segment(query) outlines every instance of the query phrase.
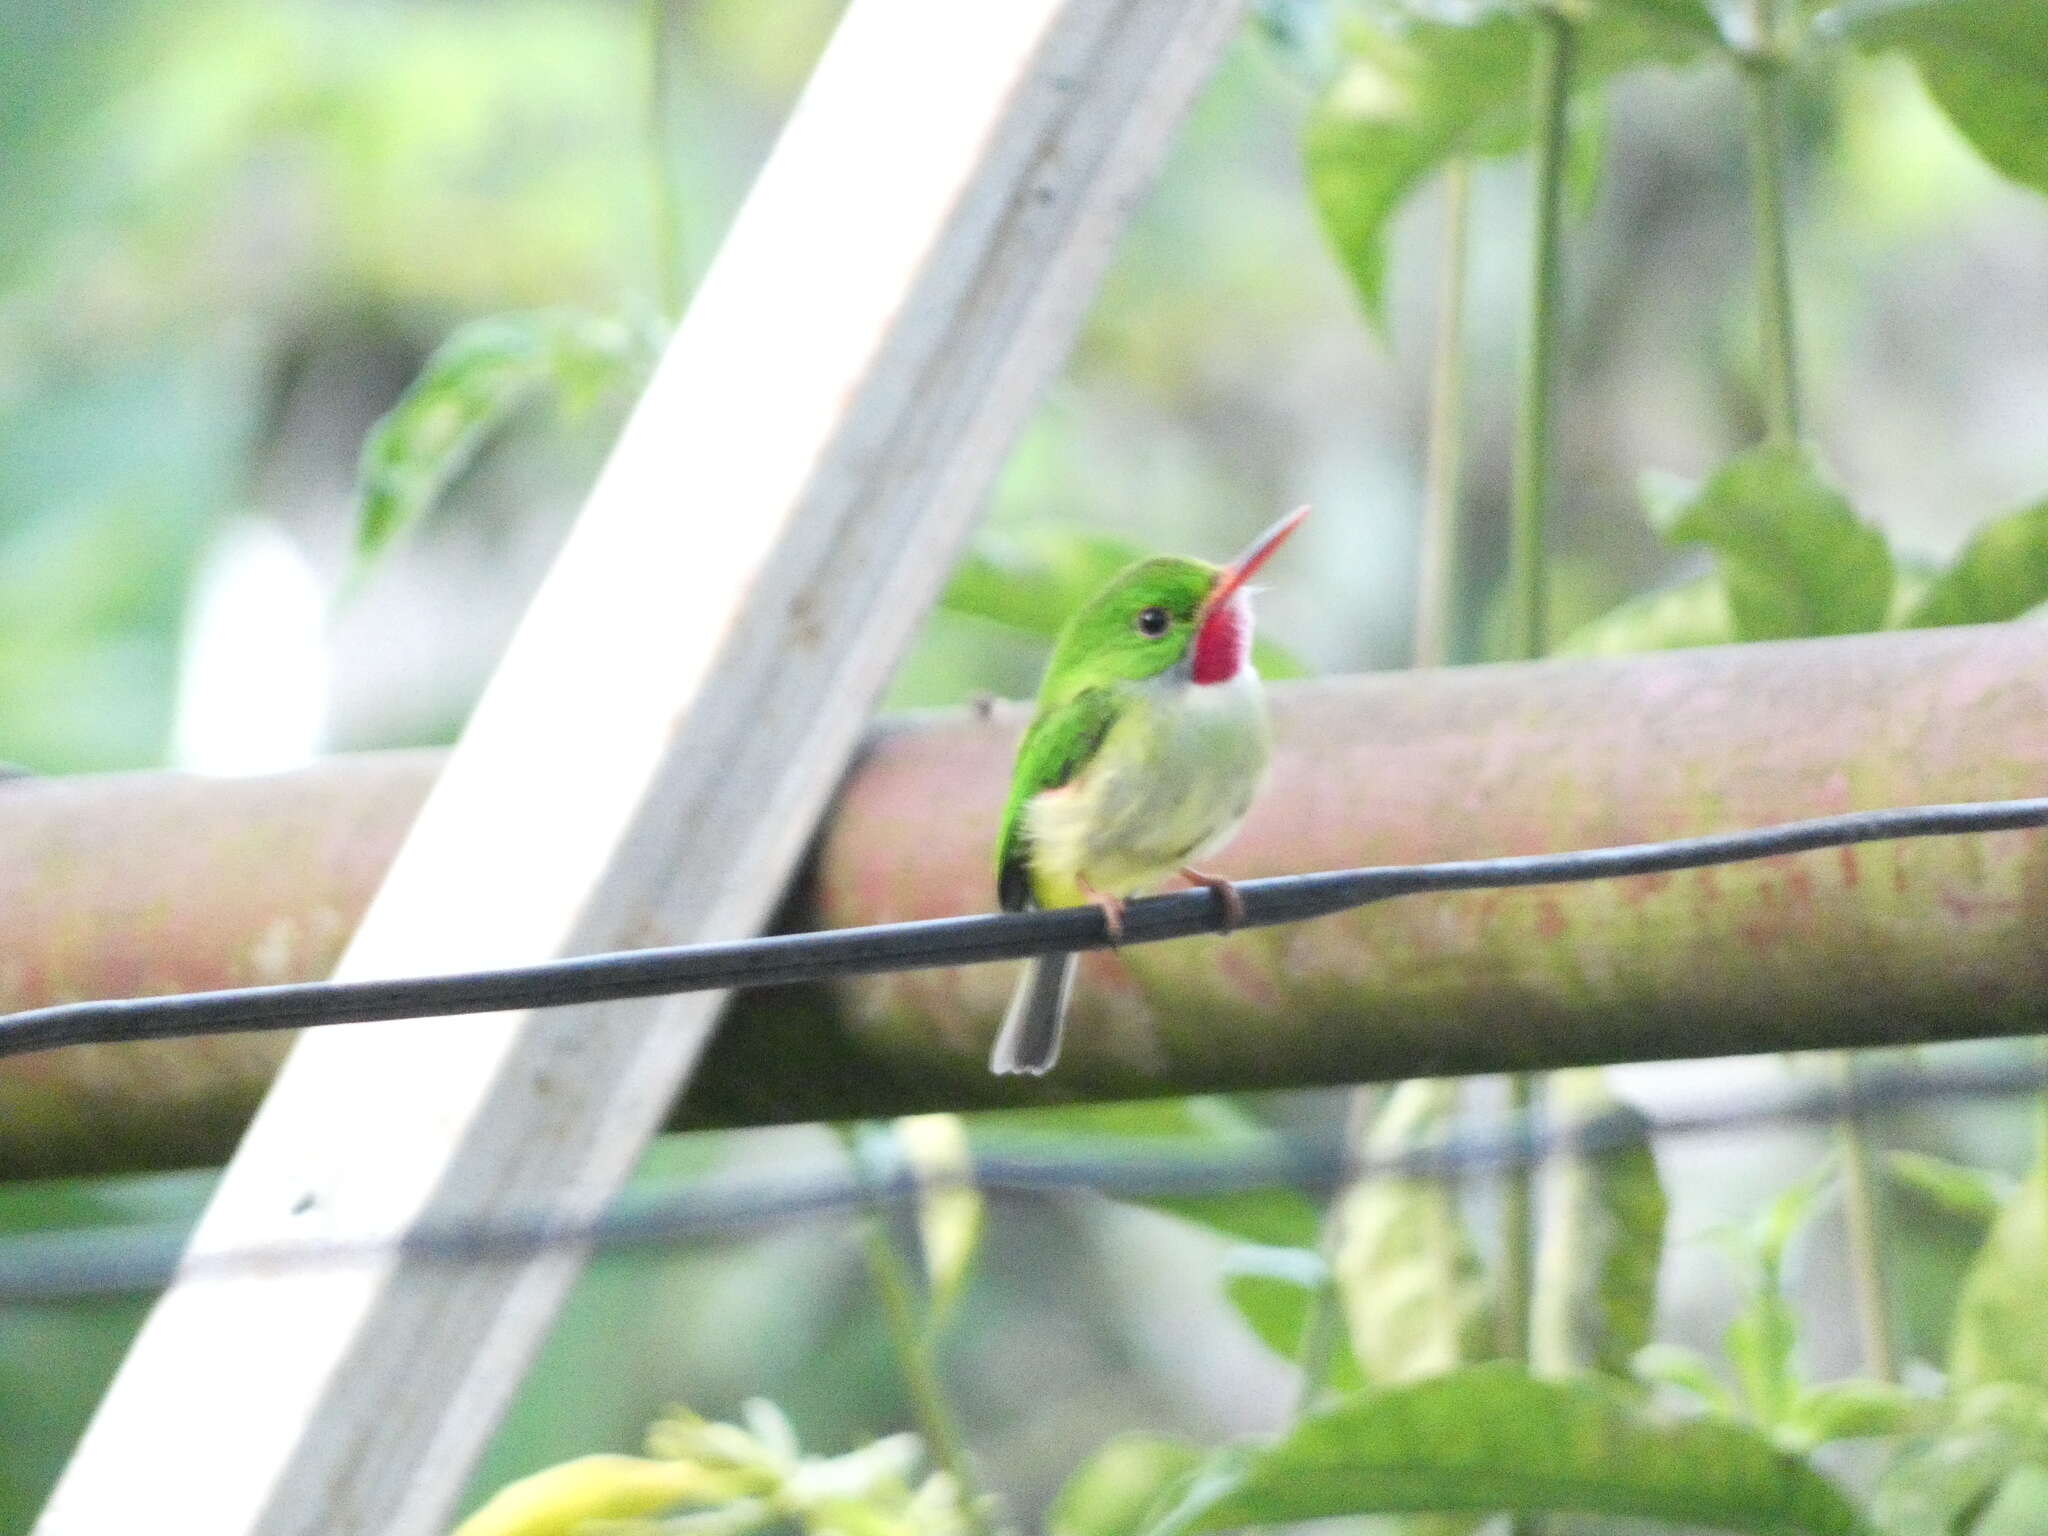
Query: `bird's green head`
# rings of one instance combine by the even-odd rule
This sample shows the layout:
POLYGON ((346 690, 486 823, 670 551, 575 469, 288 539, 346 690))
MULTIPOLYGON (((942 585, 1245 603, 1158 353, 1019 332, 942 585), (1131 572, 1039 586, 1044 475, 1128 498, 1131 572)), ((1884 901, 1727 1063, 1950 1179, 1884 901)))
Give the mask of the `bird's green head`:
POLYGON ((1229 682, 1248 664, 1253 626, 1244 584, 1308 514, 1305 506, 1288 515, 1254 541, 1234 563, 1221 567, 1190 558, 1160 557, 1139 562, 1118 574, 1068 621, 1057 642, 1047 677, 1047 691, 1059 694, 1117 681, 1143 681, 1178 671, 1189 682, 1203 685, 1229 682))

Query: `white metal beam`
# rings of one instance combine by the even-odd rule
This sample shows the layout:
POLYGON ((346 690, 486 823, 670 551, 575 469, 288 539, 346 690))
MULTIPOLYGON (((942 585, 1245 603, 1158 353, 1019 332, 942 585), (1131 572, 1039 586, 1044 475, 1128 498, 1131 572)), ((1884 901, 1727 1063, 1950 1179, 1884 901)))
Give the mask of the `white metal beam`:
MULTIPOLYGON (((1234 30, 1243 0, 855 0, 339 969, 352 977, 453 970, 574 952, 752 933, 771 911, 886 677, 944 577, 987 484, 1076 327, 1115 239, 1189 101, 1234 30)), ((461 1267, 389 1248, 419 1224, 550 1211, 582 1219, 615 1193, 699 1053, 719 1000, 687 996, 663 1002, 324 1031, 297 1044, 202 1222, 193 1253, 336 1241, 381 1247, 373 1260, 183 1280, 155 1308, 36 1529, 44 1536, 151 1533, 421 1536, 438 1529, 582 1261, 579 1253, 461 1267)))

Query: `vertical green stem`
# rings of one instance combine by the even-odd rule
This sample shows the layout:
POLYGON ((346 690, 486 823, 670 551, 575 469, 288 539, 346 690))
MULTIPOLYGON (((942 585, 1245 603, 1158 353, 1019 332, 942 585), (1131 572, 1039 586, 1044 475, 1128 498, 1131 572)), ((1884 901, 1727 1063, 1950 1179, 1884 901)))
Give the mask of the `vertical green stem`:
MULTIPOLYGON (((1531 1320, 1536 1241, 1534 1202, 1537 1169, 1525 1160, 1508 1178, 1502 1192, 1502 1250, 1498 1292, 1497 1347, 1505 1358, 1526 1363, 1531 1360, 1531 1320)), ((1517 1125, 1527 1126, 1537 1098, 1539 1080, 1535 1074, 1517 1073, 1508 1078, 1508 1113, 1517 1125)), ((1551 1522, 1541 1515, 1510 1514, 1508 1536, 1550 1536, 1551 1522)))
POLYGON ((863 1242, 872 1279, 883 1308, 897 1362, 921 1432, 937 1464, 951 1475, 966 1494, 972 1495, 965 1444, 939 1375, 921 1318, 911 1274, 879 1208, 863 1214, 863 1242))
MULTIPOLYGON (((862 1215, 862 1241, 870 1276, 880 1302, 898 1369, 921 1435, 935 1464, 953 1479, 969 1522, 970 1536, 993 1536, 956 1415, 937 1368, 932 1334, 919 1303, 917 1283, 889 1229, 887 1207, 877 1198, 862 1215)), ((840 1130, 857 1177, 872 1190, 873 1183, 859 1138, 850 1128, 840 1130)))
POLYGON ((1796 337, 1792 311, 1790 265, 1785 213, 1783 132, 1781 94, 1782 60, 1777 49, 1771 0, 1752 0, 1753 48, 1742 59, 1746 97, 1753 228, 1756 247, 1761 353, 1767 429, 1770 440, 1786 447, 1797 443, 1801 434, 1796 337))
MULTIPOLYGON (((1426 497, 1419 594, 1413 645, 1413 664, 1422 667, 1446 665, 1462 621, 1461 580, 1465 315, 1468 278, 1472 171, 1470 161, 1456 160, 1447 167, 1426 471, 1426 497)), ((1364 1148, 1368 1124, 1363 1101, 1354 1145, 1364 1148)), ((1448 1241, 1450 1233, 1431 1233, 1433 1240, 1448 1241)))
MULTIPOLYGON (((1742 59, 1758 290, 1759 329, 1767 439, 1780 446, 1793 447, 1802 438, 1797 339, 1792 303, 1786 212, 1781 90, 1783 63, 1773 0, 1750 0, 1751 46, 1742 59)), ((1885 1262, 1882 1181, 1860 1113, 1850 1112, 1836 1126, 1854 1288, 1866 1368, 1880 1380, 1898 1380, 1885 1262)), ((1845 1094, 1854 1095, 1856 1076, 1854 1059, 1847 1053, 1832 1053, 1829 1064, 1845 1094)))
MULTIPOLYGON (((1528 328, 1521 374, 1513 484, 1510 584, 1516 620, 1510 641, 1513 656, 1529 660, 1543 655, 1548 647, 1547 583, 1544 557, 1550 474, 1555 343, 1560 319, 1563 207, 1569 105, 1576 40, 1571 23, 1556 10, 1540 5, 1534 13, 1536 36, 1531 110, 1536 125, 1534 223, 1527 298, 1528 328)), ((1499 1301, 1499 1342, 1503 1355, 1528 1360, 1535 1253, 1535 1169, 1526 1163, 1509 1176, 1503 1194, 1499 1301)), ((1539 1080, 1526 1072, 1509 1078, 1509 1115, 1525 1125, 1539 1103, 1539 1080)), ((1548 1528, 1539 1517, 1514 1516, 1510 1523, 1511 1536, 1537 1536, 1548 1528)))
MULTIPOLYGON (((1325 1265, 1324 1281, 1312 1297, 1296 1355, 1299 1376, 1295 1415, 1297 1419, 1311 1411, 1321 1398, 1335 1360, 1341 1332, 1339 1325, 1342 1304, 1337 1269, 1344 1240, 1344 1211, 1351 1182, 1347 1176, 1332 1189, 1319 1231, 1319 1249, 1325 1265)), ((1350 1091, 1342 1136, 1344 1167, 1363 1150, 1379 1097, 1377 1089, 1366 1085, 1350 1091)))
POLYGON ((1340 1240, 1340 1211, 1344 1190, 1334 1190, 1322 1231, 1321 1251, 1331 1268, 1311 1300, 1300 1341, 1297 1358, 1298 1380, 1294 1416, 1297 1421, 1318 1406, 1336 1360, 1340 1303, 1334 1264, 1340 1240))
MULTIPOLYGON (((1515 619, 1510 642, 1512 655, 1525 660, 1543 655, 1547 647, 1545 532, 1549 490, 1555 341, 1559 326, 1563 196, 1567 141, 1567 119, 1576 41, 1571 23, 1554 9, 1540 8, 1533 15, 1537 35, 1531 101, 1536 124, 1534 229, 1529 274, 1527 335, 1521 375, 1513 485, 1510 585, 1515 619)), ((1534 1249, 1533 1170, 1525 1168, 1511 1176, 1503 1193, 1500 1340, 1504 1354, 1526 1358, 1534 1249)), ((1533 1113, 1537 1098, 1535 1078, 1520 1073, 1509 1080, 1510 1112, 1519 1118, 1533 1113)))
MULTIPOLYGON (((1860 1110, 1850 1108, 1837 1124, 1838 1145, 1843 1167, 1843 1193, 1850 1248, 1850 1259, 1866 1368, 1878 1379, 1895 1383, 1899 1378, 1891 1326, 1891 1312, 1883 1253, 1883 1225, 1878 1175, 1863 1128, 1860 1110)), ((1844 1095, 1853 1097, 1857 1086, 1854 1057, 1848 1052, 1830 1053, 1837 1081, 1844 1095)))
POLYGON ((1418 590, 1413 639, 1413 664, 1419 667, 1441 666, 1449 660, 1457 616, 1460 573, 1464 344, 1464 300, 1467 283, 1471 174, 1469 162, 1458 160, 1446 167, 1439 293, 1433 356, 1424 507, 1419 556, 1418 590))
MULTIPOLYGON (((1502 1192, 1499 1303, 1496 1319, 1496 1346, 1502 1357, 1523 1361, 1529 1357, 1530 1319, 1535 1247, 1534 1197, 1535 1169, 1525 1164, 1509 1174, 1502 1192)), ((1525 1125, 1534 1107, 1537 1081, 1535 1074, 1517 1073, 1508 1078, 1508 1115, 1513 1122, 1525 1125)))
POLYGON ((675 171, 672 149, 674 67, 680 6, 673 0, 645 0, 648 67, 646 114, 652 178, 652 236, 655 288, 663 319, 672 323, 681 315, 686 289, 681 236, 682 198, 675 171))
POLYGON ((1527 298, 1528 326, 1521 376, 1513 483, 1510 582, 1515 619, 1510 642, 1514 658, 1540 657, 1548 647, 1544 548, 1549 486, 1554 358, 1558 323, 1567 114, 1575 40, 1571 23, 1547 7, 1535 12, 1536 40, 1534 108, 1538 128, 1535 150, 1535 222, 1527 298))

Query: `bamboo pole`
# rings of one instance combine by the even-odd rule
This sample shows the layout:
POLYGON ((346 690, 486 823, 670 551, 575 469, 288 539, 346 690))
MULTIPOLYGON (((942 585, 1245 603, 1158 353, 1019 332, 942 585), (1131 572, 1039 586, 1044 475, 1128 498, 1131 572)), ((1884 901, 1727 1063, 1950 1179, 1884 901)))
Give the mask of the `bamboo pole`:
MULTIPOLYGON (((982 1065, 1010 968, 930 973, 742 995, 691 1086, 680 1124, 754 1124, 1084 1097, 1297 1085, 2036 1032, 2047 1026, 2048 853, 2026 833, 1796 857, 1663 879, 1399 902, 1302 926, 1087 959, 1070 1056, 1042 1086, 989 1077, 982 1065)), ((1279 737, 1274 783, 1230 853, 1231 872, 1249 876, 1354 864, 1542 851, 1734 828, 1853 808, 2035 793, 2048 778, 2048 628, 2012 625, 1345 679, 1273 688, 1279 737)), ((2 1004, 321 976, 434 768, 424 754, 339 760, 278 780, 205 783, 161 775, 14 785, 1 794, 0 951, 16 960, 2 1004)), ((871 734, 781 925, 833 927, 989 909, 988 844, 1021 712, 1005 707, 990 721, 948 715, 887 723, 871 734)), ((155 1164, 216 1154, 272 1067, 268 1041, 76 1048, 0 1062, 0 1168, 16 1174, 155 1164)))

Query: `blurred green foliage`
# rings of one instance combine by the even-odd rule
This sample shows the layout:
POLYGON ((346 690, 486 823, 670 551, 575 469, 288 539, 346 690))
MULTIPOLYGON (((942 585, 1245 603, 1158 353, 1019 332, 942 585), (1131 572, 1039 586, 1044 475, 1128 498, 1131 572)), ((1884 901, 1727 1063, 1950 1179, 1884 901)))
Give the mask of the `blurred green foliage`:
POLYGON ((680 1518, 691 1530, 741 1536, 754 1531, 796 1528, 814 1536, 966 1536, 971 1528, 959 1488, 944 1471, 914 1477, 923 1451, 915 1436, 896 1434, 831 1459, 805 1455, 787 1418, 770 1403, 755 1398, 743 1406, 743 1424, 711 1423, 686 1410, 675 1410, 648 1430, 646 1456, 592 1455, 546 1469, 503 1489, 459 1527, 454 1536, 574 1536, 600 1524, 606 1536, 673 1536, 680 1518), (658 1519, 679 1509, 703 1514, 658 1519))
MULTIPOLYGON (((1412 1177, 1382 1177, 1358 1182, 1331 1211, 1336 1233, 1332 1267, 1337 1299, 1346 1317, 1357 1363, 1366 1379, 1382 1384, 1401 1383, 1441 1373, 1492 1353, 1495 1304, 1481 1257, 1466 1225, 1457 1187, 1423 1168, 1412 1177)), ((1364 1157, 1382 1159, 1423 1156, 1450 1137, 1457 1113, 1457 1084, 1443 1080, 1417 1080, 1401 1084, 1386 1097, 1363 1140, 1364 1157)))
POLYGON ((1845 498, 1825 481, 1803 451, 1766 444, 1728 461, 1695 496, 1672 508, 1663 533, 1672 543, 1705 545, 1716 558, 1737 638, 1763 640, 1865 632, 1881 627, 1892 604, 1893 565, 1881 533, 1858 519, 1845 498))
POLYGON ((157 759, 169 728, 176 648, 189 576, 219 506, 217 498, 242 475, 261 404, 249 360, 226 350, 183 354, 167 348, 134 357, 119 371, 65 370, 0 418, 0 558, 0 754, 45 769, 127 766, 157 759))
MULTIPOLYGON (((1329 1264, 1312 1248, 1245 1245, 1228 1251, 1222 1264, 1223 1293, 1261 1341, 1281 1359, 1305 1363, 1319 1315, 1326 1310, 1337 1282, 1329 1264)), ((1323 1387, 1338 1394, 1354 1391, 1366 1384, 1358 1363, 1357 1343, 1347 1330, 1342 1338, 1332 1338, 1323 1387)))
POLYGON ((1675 1422, 1652 1416, 1613 1383, 1591 1379, 1542 1382, 1504 1361, 1454 1370, 1411 1385, 1369 1389, 1305 1416, 1273 1444, 1214 1456, 1169 1486, 1136 1529, 1150 1536, 1281 1524, 1370 1513, 1548 1511, 1635 1517, 1768 1536, 1858 1536, 1868 1529, 1843 1494, 1827 1479, 1745 1427, 1717 1418, 1675 1422))
POLYGON ((1546 1213, 1536 1259, 1530 1314, 1530 1360, 1539 1373, 1560 1376, 1589 1371, 1627 1382, 1634 1357, 1652 1341, 1669 1206, 1652 1147, 1647 1116, 1615 1095, 1604 1071, 1589 1068, 1550 1075, 1546 1096, 1552 1111, 1571 1122, 1601 1128, 1598 1146, 1570 1145, 1544 1166, 1546 1213))
POLYGON ((589 86, 632 69, 633 35, 606 8, 516 0, 489 15, 464 5, 360 7, 291 0, 284 4, 211 3, 180 7, 11 5, 0 153, 14 170, 0 248, 0 672, 0 754, 46 771, 149 765, 165 752, 187 592, 213 530, 274 487, 265 471, 296 382, 342 331, 378 343, 415 322, 438 328, 453 313, 616 292, 634 268, 637 182, 620 156, 639 131, 630 102, 589 86))
MULTIPOLYGON (((987 1156, 1054 1150, 1109 1159, 1183 1156, 1192 1159, 1220 1151, 1273 1154, 1278 1150, 1273 1132, 1243 1108, 1224 1097, 1206 1096, 1115 1104, 1094 1104, 976 1114, 968 1118, 970 1144, 987 1156)), ((1312 1243, 1318 1222, 1313 1204, 1299 1191, 1276 1187, 1241 1195, 1162 1196, 1143 1202, 1151 1208, 1250 1243, 1287 1246, 1312 1243)))
POLYGON ((506 421, 541 397, 552 394, 571 413, 586 409, 605 392, 627 392, 644 380, 658 351, 659 334, 653 324, 558 309, 490 317, 460 326, 439 345, 396 405, 378 422, 365 443, 361 473, 361 504, 356 541, 359 561, 367 565, 417 524, 506 421))
MULTIPOLYGON (((147 1301, 130 1295, 55 1303, 0 1302, 0 1530, 27 1531, 147 1309, 147 1301)), ((88 1181, 30 1181, 0 1184, 0 1236, 33 1233, 81 1239, 100 1233, 132 1234, 182 1230, 197 1214, 213 1181, 210 1175, 194 1173, 88 1181)))
POLYGON ((2048 600, 2048 509, 2033 505, 1985 523, 1948 566, 1932 569, 1902 560, 1890 549, 1881 530, 1860 518, 1803 451, 1765 446, 1736 456, 1698 490, 1658 477, 1646 477, 1643 495, 1651 523, 1672 543, 1703 546, 1716 562, 1710 574, 1631 599, 1573 631, 1555 648, 1559 655, 1592 655, 1908 628, 1999 622, 2027 617, 2048 600))
MULTIPOLYGON (((1368 315, 1384 330, 1388 245, 1392 221, 1404 202, 1453 159, 1507 155, 1527 147, 1533 129, 1526 88, 1534 49, 1526 17, 1507 6, 1481 6, 1477 15, 1442 21, 1433 7, 1419 6, 1350 27, 1340 70, 1310 117, 1304 145, 1311 195, 1368 315)), ((1692 0, 1612 0, 1588 9, 1578 30, 1584 58, 1574 110, 1575 160, 1588 199, 1600 156, 1600 91, 1610 77, 1646 64, 1677 64, 1698 57, 1719 38, 1711 11, 1692 0)))
POLYGON ((2048 192, 2048 11, 2028 0, 1847 0, 1820 19, 1823 35, 1837 35, 1862 48, 1898 48, 1912 58, 1934 98, 1983 157, 2007 177, 2048 192))
MULTIPOLYGON (((55 772, 162 760, 194 570, 223 515, 257 509, 289 526, 335 586, 359 543, 383 560, 363 596, 404 593, 407 617, 516 593, 521 567, 476 556, 545 537, 564 450, 533 426, 542 400, 615 400, 645 361, 647 296, 692 279, 836 11, 830 0, 701 0, 678 12, 665 107, 649 113, 646 13, 623 4, 206 0, 176 9, 0 0, 10 46, 0 145, 12 173, 0 241, 0 754, 55 772)), ((1892 1536, 2014 1536, 2048 1462, 2048 1399, 2029 1307, 2043 1284, 2042 1168, 2011 1184, 1936 1158, 1893 1160, 1894 1179, 1939 1215, 1961 1298, 1935 1312, 1950 1392, 1814 1376, 1786 1265, 1823 1185, 1795 1185, 1737 1243, 1746 1284, 1717 1358, 1646 1339, 1667 1252, 1664 1185, 1641 1141, 1564 1162, 1539 1305, 1554 1380, 1485 1363, 1492 1287, 1456 1194, 1426 1179, 1379 1180, 1354 1193, 1348 1243, 1322 1254, 1313 1204, 1291 1189, 1053 1215, 946 1200, 942 1176, 965 1156, 1034 1144, 1117 1158, 1264 1146, 1272 1130, 1239 1104, 1207 1100, 970 1118, 906 1152, 926 1179, 918 1233, 925 1338, 983 1366, 956 1386, 965 1412, 1030 1470, 1002 1472, 1019 1503, 1105 1439, 1051 1506, 1050 1528, 1079 1536, 1402 1511, 1572 1508, 1758 1530, 1856 1531, 1859 1518, 1805 1456, 1837 1439, 1889 1437, 1869 1518, 1892 1536), (1339 1351, 1312 1413, 1266 1442, 1208 1452, 1125 1428, 1212 1435, 1238 1393, 1214 1357, 1287 1381, 1332 1304, 1339 1351), (1198 1324, 1165 1346, 1154 1311, 1198 1324)), ((980 536, 890 695, 898 705, 1028 691, 1057 620, 1123 560, 1165 546, 1218 556, 1302 493, 1321 501, 1312 573, 1269 599, 1287 650, 1260 638, 1269 677, 1399 656, 1412 503, 1419 196, 1451 158, 1510 156, 1526 142, 1527 14, 1495 0, 1353 6, 1270 2, 1264 47, 1239 49, 1202 105, 1108 283, 1071 369, 1016 454, 980 536), (1390 349, 1376 358, 1345 315, 1346 282, 1390 349)), ((1729 104, 1700 85, 1741 68, 1729 9, 1688 0, 1590 0, 1571 175, 1588 214, 1577 371, 1587 400, 1568 463, 1579 520, 1561 519, 1560 610, 1592 617, 1561 649, 1583 653, 2018 617, 2048 598, 2048 518, 2038 494, 1936 563, 1868 508, 1870 458, 1836 484, 1818 448, 1726 450, 1756 423, 1739 263, 1714 241, 1742 221, 1729 104), (1610 518, 1642 461, 1685 464, 1694 479, 1650 482, 1648 532, 1610 518), (1706 572, 1613 606, 1612 598, 1704 557, 1706 572)), ((2048 24, 2033 0, 1860 0, 1788 9, 1801 173, 1831 224, 1803 229, 1818 377, 1856 376, 1853 405, 1939 463, 1947 544, 1979 516, 1948 488, 2034 473, 2008 429, 1929 447, 1949 417, 1851 346, 1877 312, 1944 332, 1954 395, 1988 367, 1980 277, 1892 259, 1935 236, 2020 271, 2038 232, 1959 146, 2020 185, 2048 191, 2048 24)), ((804 1229, 717 1251, 604 1256, 581 1287, 477 1480, 478 1496, 566 1457, 617 1451, 675 1395, 719 1411, 770 1391, 818 1444, 880 1443, 912 1415, 848 1234, 804 1229)), ((25 1526, 139 1316, 129 1301, 0 1309, 0 1529, 25 1526)), ((609 1496, 659 1462, 739 1447, 777 1473, 690 1503, 694 1531, 786 1520, 867 1530, 954 1518, 885 1455, 851 1501, 809 1504, 794 1434, 758 1413, 743 1427, 677 1418, 652 1457, 573 1461, 539 1491, 609 1496)), ((189 1221, 206 1179, 0 1188, 0 1233, 189 1221)), ((1518 322, 1493 242, 1477 254, 1474 374, 1493 391, 1518 322)), ((1450 1109, 1418 1084, 1364 1133, 1369 1151, 1427 1152, 1450 1109)), ((688 1137, 657 1146, 647 1176, 683 1180, 744 1143, 688 1137)), ((1499 507, 1502 432, 1474 407, 1474 509, 1499 507)), ((1480 184, 1487 230, 1506 227, 1500 182, 1480 184)), ((615 1514, 670 1510, 663 1486, 615 1514)), ((1475 611, 1499 556, 1480 547, 1475 611)), ((1616 1114, 1593 1077, 1579 1109, 1616 1114)))

